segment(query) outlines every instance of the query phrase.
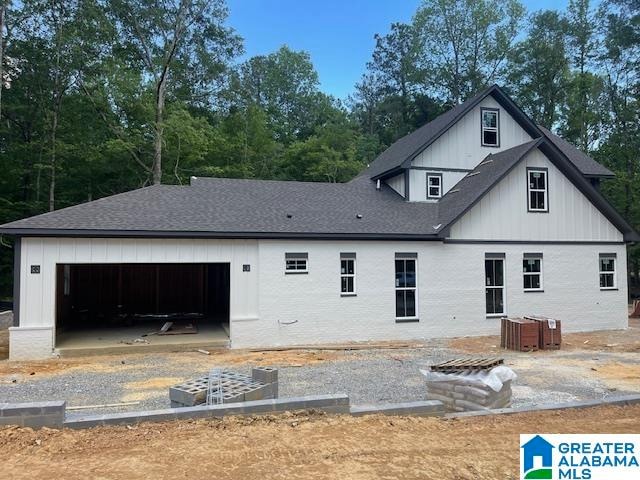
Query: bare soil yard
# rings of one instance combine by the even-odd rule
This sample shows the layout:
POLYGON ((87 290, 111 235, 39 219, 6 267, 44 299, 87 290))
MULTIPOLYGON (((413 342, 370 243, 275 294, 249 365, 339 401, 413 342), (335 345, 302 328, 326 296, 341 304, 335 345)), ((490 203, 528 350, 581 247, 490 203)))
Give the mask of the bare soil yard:
POLYGON ((627 407, 608 407, 450 420, 445 419, 371 416, 366 417, 330 416, 302 413, 276 417, 228 418, 221 420, 144 424, 134 427, 101 427, 82 431, 5 428, 0 431, 0 456, 3 460, 0 477, 15 479, 66 478, 146 479, 150 478, 283 479, 333 478, 356 479, 388 479, 505 480, 518 478, 519 433, 639 433, 640 406, 627 407))

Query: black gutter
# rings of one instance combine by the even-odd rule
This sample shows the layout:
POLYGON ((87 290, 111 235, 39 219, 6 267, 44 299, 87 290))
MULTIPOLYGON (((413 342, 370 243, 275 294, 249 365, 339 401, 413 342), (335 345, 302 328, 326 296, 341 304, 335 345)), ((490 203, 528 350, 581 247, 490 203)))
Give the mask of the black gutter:
POLYGON ((86 238, 179 238, 190 239, 199 238, 222 239, 269 239, 350 240, 403 240, 438 241, 442 239, 435 234, 370 233, 324 233, 304 232, 300 233, 274 232, 215 232, 193 231, 165 231, 143 230, 102 230, 80 229, 28 229, 24 228, 10 229, 0 229, 0 233, 13 236, 32 237, 63 237, 86 238))

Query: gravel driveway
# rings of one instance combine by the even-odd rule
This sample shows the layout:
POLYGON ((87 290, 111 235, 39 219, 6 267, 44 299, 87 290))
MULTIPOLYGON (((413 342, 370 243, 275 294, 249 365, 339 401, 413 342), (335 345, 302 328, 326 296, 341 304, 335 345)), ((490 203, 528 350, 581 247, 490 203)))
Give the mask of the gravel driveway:
MULTIPOLYGON (((279 365, 280 397, 347 392, 353 404, 411 401, 425 398, 424 380, 419 370, 435 362, 468 354, 450 346, 446 340, 430 341, 421 348, 361 350, 355 351, 303 351, 248 353, 229 351, 209 356, 196 353, 138 354, 80 359, 59 359, 43 362, 0 362, 0 402, 15 402, 66 399, 69 406, 92 405, 125 402, 140 402, 135 405, 113 409, 81 410, 86 413, 163 408, 169 407, 168 387, 181 381, 203 375, 212 367, 222 367, 248 374, 252 365, 279 365)), ((575 350, 528 353, 494 350, 489 354, 502 356, 519 377, 513 384, 513 406, 520 406, 594 399, 640 392, 640 353, 627 351, 611 352, 587 350, 575 350)))

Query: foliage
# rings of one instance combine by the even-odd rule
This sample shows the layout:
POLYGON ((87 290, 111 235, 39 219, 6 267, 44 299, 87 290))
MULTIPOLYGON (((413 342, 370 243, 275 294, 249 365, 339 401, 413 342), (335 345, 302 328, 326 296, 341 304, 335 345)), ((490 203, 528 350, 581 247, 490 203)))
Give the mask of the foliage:
MULTIPOLYGON (((243 40, 228 26, 225 0, 172 0, 161 4, 147 0, 25 0, 0 4, 6 9, 1 27, 0 76, 0 223, 99 198, 156 182, 187 184, 191 175, 334 182, 348 181, 390 144, 491 83, 501 83, 535 121, 561 133, 616 173, 616 179, 604 182, 602 192, 636 227, 640 228, 640 6, 639 0, 604 0, 596 9, 586 0, 571 0, 565 11, 539 11, 528 16, 518 0, 423 0, 410 22, 391 24, 388 31, 377 33, 371 59, 346 104, 322 92, 310 55, 284 46, 271 53, 240 60, 243 40)), ((0 297, 11 296, 11 240, 0 237, 0 297)), ((630 248, 629 267, 634 279, 640 278, 640 247, 630 248)))

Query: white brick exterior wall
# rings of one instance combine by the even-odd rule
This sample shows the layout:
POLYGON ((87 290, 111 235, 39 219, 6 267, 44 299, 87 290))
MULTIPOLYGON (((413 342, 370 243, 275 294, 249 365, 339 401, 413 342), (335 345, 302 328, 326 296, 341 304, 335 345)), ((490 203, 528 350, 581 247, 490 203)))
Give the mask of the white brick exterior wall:
POLYGON ((10 360, 21 360, 44 359, 51 357, 53 348, 53 327, 9 327, 10 337, 10 360))
POLYGON ((366 242, 274 241, 263 240, 259 245, 259 317, 253 321, 232 322, 232 347, 306 344, 376 340, 399 340, 478 335, 499 334, 499 320, 485 316, 484 253, 506 253, 506 313, 512 317, 535 313, 562 319, 564 331, 580 331, 627 328, 626 247, 622 244, 444 244, 440 242, 366 242), (420 321, 416 323, 395 323, 394 264, 396 252, 418 252, 418 314, 420 321), (522 255, 543 252, 544 292, 524 292, 522 285, 522 255), (339 252, 357 252, 357 297, 341 297, 339 287, 339 252), (599 253, 617 253, 617 291, 601 291, 599 287, 598 264, 599 253), (309 273, 305 275, 285 275, 284 270, 285 252, 309 252, 309 273))

